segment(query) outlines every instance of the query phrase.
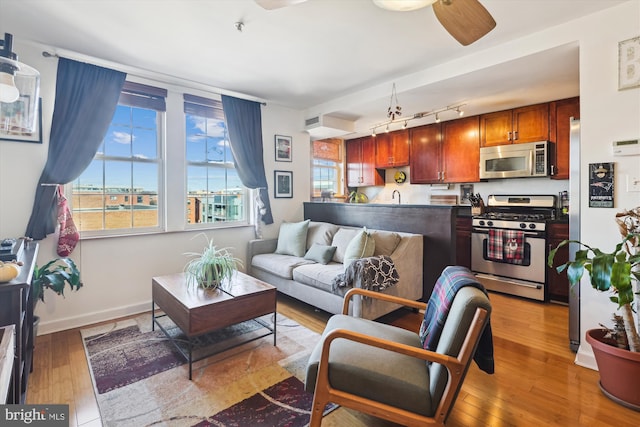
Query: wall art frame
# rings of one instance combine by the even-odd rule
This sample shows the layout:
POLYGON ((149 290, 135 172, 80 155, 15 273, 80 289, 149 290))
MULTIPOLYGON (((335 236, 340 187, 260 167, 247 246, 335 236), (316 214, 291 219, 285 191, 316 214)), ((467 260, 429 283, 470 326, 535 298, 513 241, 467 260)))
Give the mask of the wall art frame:
MULTIPOLYGON (((38 104, 38 109, 36 121, 36 128, 34 132, 24 132, 17 130, 7 132, 0 127, 0 141, 6 141, 21 142, 41 144, 42 142, 42 98, 40 98, 38 104)), ((0 124, 6 120, 11 120, 10 117, 5 117, 4 113, 0 110, 0 124)))
POLYGON ((292 136, 275 135, 274 139, 275 151, 275 161, 286 162, 292 162, 292 136))
POLYGON ((293 171, 274 170, 274 198, 293 198, 293 171))
POLYGON ((615 184, 615 163, 589 163, 589 207, 598 208, 614 208, 615 184))
POLYGON ((619 42, 618 53, 618 72, 618 90, 623 90, 635 88, 640 88, 640 36, 619 42))

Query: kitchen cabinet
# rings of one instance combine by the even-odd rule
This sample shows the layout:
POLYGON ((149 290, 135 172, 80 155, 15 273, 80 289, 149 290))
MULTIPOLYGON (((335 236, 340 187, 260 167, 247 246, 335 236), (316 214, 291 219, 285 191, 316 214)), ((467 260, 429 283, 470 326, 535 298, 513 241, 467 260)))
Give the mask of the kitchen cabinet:
POLYGON ((458 216, 456 219, 456 264, 471 269, 471 244, 472 222, 472 218, 469 216, 458 216))
POLYGON ((442 124, 443 142, 443 164, 442 181, 446 183, 462 183, 479 182, 479 116, 472 116, 464 118, 445 122, 442 124))
POLYGON ((410 182, 413 184, 475 182, 479 182, 479 140, 478 132, 479 120, 478 116, 464 118, 415 128, 411 129, 410 182))
POLYGON ((13 404, 24 404, 26 397, 28 377, 32 367, 32 358, 34 345, 33 326, 33 309, 34 303, 30 285, 38 249, 38 244, 31 242, 28 247, 24 248, 18 260, 23 262, 19 275, 9 282, 0 284, 0 326, 14 325, 15 334, 15 348, 12 377, 7 402, 13 404))
POLYGON ((557 101, 550 102, 550 141, 554 143, 551 158, 551 178, 554 179, 564 180, 569 179, 570 157, 570 118, 580 119, 580 114, 579 97, 566 99, 557 101))
POLYGON ((439 183, 441 176, 441 159, 442 151, 441 147, 442 139, 441 124, 434 124, 416 127, 410 130, 410 183, 415 184, 439 183))
MULTIPOLYGON (((570 288, 566 274, 559 274, 554 267, 566 263, 569 259, 568 245, 564 245, 556 254, 553 268, 547 267, 546 278, 548 299, 568 303, 570 288)), ((569 239, 569 227, 568 223, 547 223, 547 249, 546 258, 550 251, 555 248, 564 240, 569 239)))
POLYGON ((409 129, 404 129, 392 132, 379 134, 375 137, 376 143, 376 158, 375 163, 377 168, 389 168, 405 166, 409 165, 409 129))
POLYGON ((384 185, 384 172, 375 169, 375 139, 370 136, 346 141, 346 155, 347 187, 355 187, 384 185))
POLYGON ((490 146, 503 145, 515 143, 523 143, 549 140, 549 103, 545 103, 480 115, 480 143, 481 147, 490 146))

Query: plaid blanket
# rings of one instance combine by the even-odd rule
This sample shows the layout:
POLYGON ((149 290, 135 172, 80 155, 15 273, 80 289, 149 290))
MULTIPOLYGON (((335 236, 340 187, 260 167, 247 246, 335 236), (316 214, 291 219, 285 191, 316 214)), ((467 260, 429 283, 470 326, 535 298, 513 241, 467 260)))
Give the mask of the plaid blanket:
POLYGON ((376 291, 381 291, 396 284, 399 280, 399 275, 392 259, 388 256, 380 255, 381 256, 363 258, 353 261, 346 269, 344 273, 336 276, 332 282, 332 291, 337 294, 343 295, 351 287, 356 287, 376 291))
MULTIPOLYGON (((420 330, 419 335, 424 349, 435 351, 452 303, 458 290, 465 286, 473 286, 487 293, 484 288, 467 268, 460 266, 448 266, 443 271, 435 286, 428 303, 420 330)), ((480 369, 490 374, 494 374, 493 344, 491 327, 489 322, 484 330, 474 356, 474 360, 480 369)))

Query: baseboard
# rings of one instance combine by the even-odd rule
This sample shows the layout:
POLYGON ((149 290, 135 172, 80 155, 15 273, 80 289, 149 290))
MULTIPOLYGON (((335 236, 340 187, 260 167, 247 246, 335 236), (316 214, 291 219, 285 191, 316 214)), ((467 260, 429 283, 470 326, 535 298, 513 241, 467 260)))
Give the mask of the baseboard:
POLYGON ((109 321, 119 318, 150 311, 151 307, 151 300, 149 302, 120 307, 113 309, 92 313, 85 315, 72 317, 50 321, 40 322, 38 329, 38 335, 42 335, 86 326, 100 322, 109 321))
POLYGON ((574 363, 580 366, 594 370, 598 370, 594 355, 589 345, 586 350, 584 345, 581 345, 578 350, 574 363))

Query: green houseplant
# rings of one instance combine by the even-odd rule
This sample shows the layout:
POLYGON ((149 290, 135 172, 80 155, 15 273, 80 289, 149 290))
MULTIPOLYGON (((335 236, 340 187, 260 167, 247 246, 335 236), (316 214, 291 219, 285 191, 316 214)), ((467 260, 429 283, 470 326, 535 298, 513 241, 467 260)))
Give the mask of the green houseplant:
POLYGON ((617 244, 612 252, 606 252, 576 240, 565 240, 549 252, 548 265, 552 267, 554 258, 558 249, 570 243, 576 243, 580 245, 573 261, 569 261, 557 267, 558 272, 566 272, 571 288, 579 284, 586 270, 589 277, 591 286, 596 290, 607 293, 609 300, 616 305, 622 315, 613 318, 620 327, 613 330, 607 328, 588 330, 586 338, 593 348, 601 379, 600 386, 603 392, 612 399, 640 411, 640 389, 637 384, 637 378, 640 378, 640 316, 638 316, 638 282, 640 278, 640 206, 617 214, 616 218, 621 236, 621 241, 617 244))
POLYGON ((38 301, 44 301, 44 289, 50 289, 59 295, 63 295, 67 284, 71 290, 79 290, 83 285, 80 278, 80 273, 74 261, 69 258, 58 258, 48 262, 40 267, 36 265, 33 272, 31 285, 33 293, 34 305, 38 301))
POLYGON ((219 248, 205 235, 207 243, 202 252, 191 252, 184 254, 191 258, 185 266, 185 272, 187 275, 187 282, 191 285, 196 285, 205 289, 214 290, 226 280, 230 279, 237 270, 238 266, 242 266, 242 262, 232 254, 228 248, 219 248))

